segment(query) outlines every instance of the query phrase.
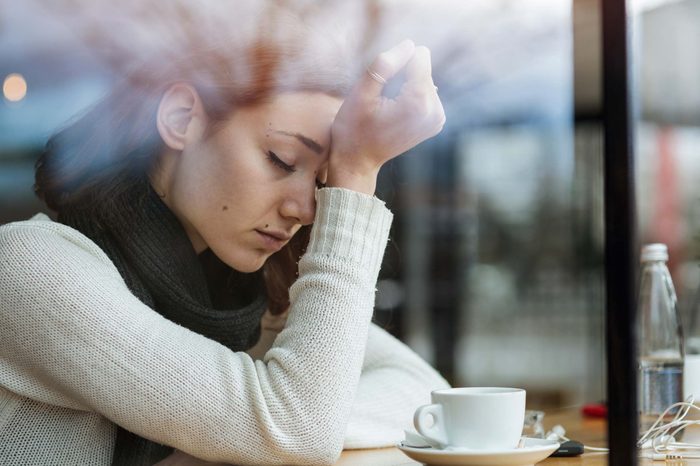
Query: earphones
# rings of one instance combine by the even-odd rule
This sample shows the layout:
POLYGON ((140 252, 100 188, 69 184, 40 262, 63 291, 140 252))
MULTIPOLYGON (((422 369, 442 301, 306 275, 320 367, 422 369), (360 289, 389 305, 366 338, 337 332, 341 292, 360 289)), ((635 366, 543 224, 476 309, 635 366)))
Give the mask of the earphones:
MULTIPOLYGON (((570 441, 572 440, 565 436, 566 431, 563 426, 559 425, 555 425, 544 437, 549 440, 562 441, 570 441)), ((590 447, 592 446, 583 445, 584 450, 595 452, 607 452, 610 450, 608 448, 590 447)))
MULTIPOLYGON (((648 430, 643 433, 637 443, 638 449, 653 449, 653 452, 641 453, 640 457, 658 461, 692 459, 700 459, 700 453, 692 454, 687 454, 683 451, 700 451, 700 444, 681 442, 676 441, 676 436, 689 425, 700 425, 700 420, 685 420, 691 409, 700 412, 700 407, 693 405, 694 397, 690 396, 685 401, 672 404, 661 414, 648 430), (679 409, 671 421, 664 423, 665 418, 675 409, 679 409)), ((545 435, 546 439, 569 441, 565 434, 565 429, 560 425, 556 425, 545 435)), ((584 445, 584 450, 602 452, 609 452, 607 448, 592 447, 584 445)))
POLYGON ((544 437, 548 440, 556 440, 554 441, 563 440, 568 441, 569 439, 564 436, 566 432, 563 426, 559 425, 555 425, 544 437))
POLYGON ((676 441, 676 436, 689 425, 700 425, 700 420, 685 420, 688 414, 692 409, 700 413, 700 409, 693 404, 694 398, 691 394, 685 401, 672 404, 663 412, 646 432, 642 435, 637 444, 638 448, 645 449, 653 448, 654 451, 641 456, 655 461, 692 459, 700 459, 700 454, 684 454, 683 451, 700 450, 700 444, 681 442, 676 441), (664 418, 669 415, 674 409, 679 409, 671 421, 664 423, 664 418))
MULTIPOLYGON (((691 425, 700 425, 700 420, 685 420, 691 410, 700 413, 700 407, 693 404, 695 398, 691 395, 685 401, 674 403, 664 410, 650 428, 642 434, 637 443, 638 449, 653 449, 654 452, 640 453, 640 457, 657 461, 692 459, 700 459, 700 444, 681 442, 676 441, 676 436, 687 427, 691 425), (678 410, 673 419, 668 422, 663 421, 670 413, 678 408, 678 410), (686 454, 685 451, 694 451, 699 452, 694 454, 686 454)), ((545 435, 545 439, 559 441, 570 441, 563 426, 555 425, 545 435)), ((609 448, 601 448, 584 445, 584 450, 595 452, 608 452, 609 448)))

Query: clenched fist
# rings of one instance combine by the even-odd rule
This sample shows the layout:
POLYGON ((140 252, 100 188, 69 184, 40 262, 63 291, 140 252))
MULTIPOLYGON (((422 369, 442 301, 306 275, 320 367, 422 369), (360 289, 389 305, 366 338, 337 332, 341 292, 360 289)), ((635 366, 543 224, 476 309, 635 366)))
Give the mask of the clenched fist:
POLYGON ((445 113, 432 78, 430 52, 426 47, 415 46, 411 40, 406 40, 391 49, 379 54, 345 99, 333 123, 327 186, 343 187, 370 194, 374 192, 377 174, 383 164, 440 132, 445 122, 445 113), (398 94, 392 98, 382 95, 386 82, 402 71, 406 76, 398 94))

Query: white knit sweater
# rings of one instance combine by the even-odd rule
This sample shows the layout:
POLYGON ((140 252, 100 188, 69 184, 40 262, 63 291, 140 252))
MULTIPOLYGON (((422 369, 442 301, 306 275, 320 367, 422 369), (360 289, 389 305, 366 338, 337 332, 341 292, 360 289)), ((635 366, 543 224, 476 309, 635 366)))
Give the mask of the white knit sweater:
POLYGON ((403 437, 402 429, 410 427, 413 409, 429 400, 429 390, 446 386, 445 381, 427 364, 404 345, 371 323, 375 285, 391 222, 391 213, 375 198, 343 189, 323 189, 318 192, 316 219, 308 249, 300 263, 300 276, 290 291, 291 303, 287 324, 263 359, 256 361, 163 318, 132 295, 117 270, 101 249, 78 231, 52 221, 44 215, 0 227, 0 465, 107 465, 111 461, 117 424, 137 434, 207 460, 244 464, 326 464, 334 462, 342 449, 390 445, 403 437))

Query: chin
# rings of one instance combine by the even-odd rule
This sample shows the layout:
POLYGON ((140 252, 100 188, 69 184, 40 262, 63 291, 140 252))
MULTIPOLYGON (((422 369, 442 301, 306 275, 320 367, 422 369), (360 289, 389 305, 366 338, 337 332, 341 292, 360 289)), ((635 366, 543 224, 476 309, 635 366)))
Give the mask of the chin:
POLYGON ((239 272, 246 273, 251 273, 259 271, 262 267, 263 267, 264 263, 263 261, 262 263, 250 266, 236 267, 233 266, 231 267, 239 272))
POLYGON ((259 271, 264 265, 269 256, 265 254, 255 254, 254 257, 232 257, 223 255, 218 257, 230 267, 239 272, 244 273, 251 273, 259 271))

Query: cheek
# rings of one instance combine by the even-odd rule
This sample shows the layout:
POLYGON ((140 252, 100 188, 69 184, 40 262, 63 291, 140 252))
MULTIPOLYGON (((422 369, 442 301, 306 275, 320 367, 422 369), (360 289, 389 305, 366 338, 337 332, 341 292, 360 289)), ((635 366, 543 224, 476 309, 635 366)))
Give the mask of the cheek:
POLYGON ((192 164, 188 187, 191 197, 189 204, 200 228, 212 235, 218 234, 223 235, 248 223, 255 223, 265 212, 271 202, 269 195, 273 186, 266 160, 262 156, 256 157, 254 151, 239 149, 235 153, 231 150, 211 149, 200 157, 200 162, 192 164))
POLYGON ((195 214, 208 210, 213 198, 216 198, 216 194, 224 185, 220 168, 216 162, 215 158, 199 153, 186 159, 180 168, 178 175, 177 184, 174 190, 177 196, 177 200, 182 203, 188 205, 190 213, 195 214))
POLYGON ((181 221, 192 230, 192 233, 204 238, 208 242, 217 229, 221 228, 221 216, 233 206, 218 201, 226 196, 225 191, 229 185, 226 175, 227 168, 221 164, 222 159, 210 150, 204 147, 196 147, 189 151, 181 153, 177 168, 170 192, 171 198, 169 204, 176 212, 181 221), (226 210, 222 210, 225 205, 226 210))

